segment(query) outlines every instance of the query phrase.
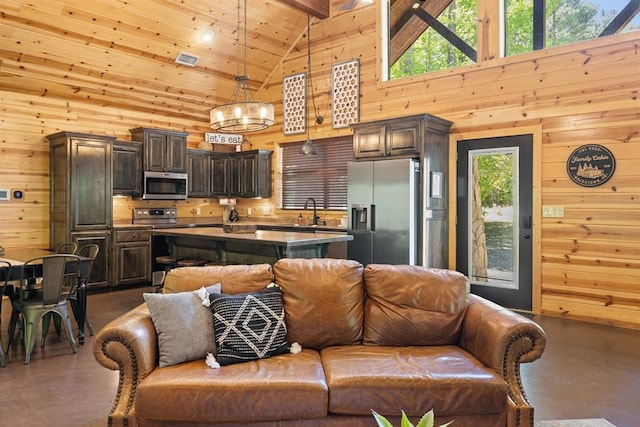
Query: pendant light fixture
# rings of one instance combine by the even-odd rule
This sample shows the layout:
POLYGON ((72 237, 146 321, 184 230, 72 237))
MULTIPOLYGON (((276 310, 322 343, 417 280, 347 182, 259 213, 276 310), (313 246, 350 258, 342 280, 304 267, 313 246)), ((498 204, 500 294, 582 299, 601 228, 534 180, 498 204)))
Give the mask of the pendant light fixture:
POLYGON ((247 63, 247 1, 244 0, 244 50, 243 54, 244 62, 244 69, 242 75, 240 71, 240 27, 241 23, 240 14, 240 0, 237 1, 238 13, 237 43, 238 49, 238 62, 235 88, 231 102, 214 108, 210 112, 210 126, 217 131, 225 132, 246 133, 260 131, 274 124, 274 107, 272 103, 256 102, 248 86, 247 63))
POLYGON ((311 99, 314 105, 314 111, 316 115, 316 123, 321 124, 323 120, 322 117, 317 115, 317 110, 315 110, 315 104, 311 74, 310 28, 310 15, 308 12, 307 17, 308 24, 307 31, 307 43, 308 47, 307 58, 307 63, 308 83, 306 88, 305 88, 307 96, 307 112, 306 119, 307 123, 305 123, 306 127, 307 139, 301 147, 300 152, 303 155, 318 155, 318 150, 317 148, 310 139, 309 110, 308 100, 309 88, 311 88, 311 99))

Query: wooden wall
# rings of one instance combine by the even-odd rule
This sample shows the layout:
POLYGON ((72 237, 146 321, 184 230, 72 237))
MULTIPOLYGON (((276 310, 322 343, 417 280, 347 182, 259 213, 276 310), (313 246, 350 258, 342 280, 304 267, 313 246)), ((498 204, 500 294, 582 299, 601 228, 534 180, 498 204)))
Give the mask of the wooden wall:
MULTIPOLYGON (((326 124, 312 127, 312 139, 343 133, 330 127, 331 64, 356 58, 360 60, 361 85, 360 120, 366 121, 428 112, 454 122, 451 140, 453 154, 458 139, 529 133, 535 134, 534 239, 534 311, 543 313, 640 329, 640 167, 640 107, 638 99, 640 84, 640 33, 636 32, 509 58, 492 59, 458 70, 446 71, 390 82, 381 82, 377 68, 380 61, 376 5, 355 11, 335 14, 327 21, 314 21, 312 28, 312 72, 317 104, 326 124), (604 145, 615 154, 617 166, 614 176, 603 186, 594 188, 579 187, 566 174, 566 159, 576 147, 590 143, 604 145), (564 218, 542 218, 542 206, 564 206, 564 218)), ((286 59, 268 86, 272 99, 281 99, 281 78, 306 69, 304 40, 286 59)), ((289 141, 297 138, 282 136, 280 128, 260 134, 260 141, 289 141)), ((450 211, 455 212, 455 197, 450 197, 450 211)))
MULTIPOLYGON (((423 113, 440 116, 453 122, 452 151, 458 138, 537 131, 538 169, 535 185, 537 220, 533 227, 536 242, 534 297, 537 312, 640 329, 640 130, 640 108, 637 95, 640 84, 639 32, 503 59, 495 58, 458 70, 441 72, 392 82, 379 81, 378 5, 373 5, 346 12, 338 11, 335 0, 331 19, 312 21, 312 66, 316 103, 326 122, 311 129, 312 138, 350 134, 349 129, 331 129, 331 64, 356 58, 360 60, 361 87, 360 120, 365 121, 423 113), (570 152, 587 142, 605 145, 616 155, 617 166, 614 178, 599 188, 583 188, 574 184, 565 173, 565 162, 570 152), (544 205, 564 206, 565 218, 541 218, 540 211, 544 205)), ((148 110, 110 108, 88 99, 43 96, 37 93, 17 92, 3 84, 0 74, 0 124, 0 188, 22 189, 26 194, 22 201, 0 202, 0 246, 48 246, 48 147, 43 136, 61 130, 101 133, 129 140, 128 129, 139 126, 164 127, 192 132, 188 145, 195 147, 207 129, 207 123, 164 116, 148 110)), ((298 141, 305 137, 282 135, 282 77, 306 70, 306 39, 302 36, 274 71, 259 96, 275 101, 277 124, 268 130, 251 136, 253 148, 277 148, 277 144, 298 141)), ((220 213, 215 201, 198 199, 177 203, 181 215, 191 215, 196 205, 206 206, 212 216, 220 213)), ((134 201, 122 200, 115 206, 119 217, 126 217, 134 201)), ((276 206, 276 200, 242 202, 241 207, 276 206)), ((275 216, 284 214, 274 208, 275 216)))

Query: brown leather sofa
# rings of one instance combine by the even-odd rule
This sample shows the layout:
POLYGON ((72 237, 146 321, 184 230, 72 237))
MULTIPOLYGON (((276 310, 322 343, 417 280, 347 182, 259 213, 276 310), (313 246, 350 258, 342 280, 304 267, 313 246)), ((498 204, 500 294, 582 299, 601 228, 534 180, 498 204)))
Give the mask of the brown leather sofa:
POLYGON ((534 321, 469 293, 468 279, 458 272, 411 266, 369 265, 365 268, 355 261, 327 259, 283 259, 274 264, 191 267, 173 269, 166 277, 164 292, 186 291, 219 282, 223 293, 232 294, 259 290, 274 280, 282 289, 289 342, 299 342, 303 352, 210 369, 201 359, 158 369, 158 349, 155 329, 145 304, 114 320, 97 334, 94 347, 95 359, 107 368, 120 371, 118 388, 109 421, 114 426, 284 426, 373 426, 372 409, 384 415, 397 426, 402 410, 415 422, 432 408, 440 424, 455 419, 454 426, 533 426, 533 408, 526 399, 520 377, 520 363, 538 360, 547 342, 544 332, 534 321))

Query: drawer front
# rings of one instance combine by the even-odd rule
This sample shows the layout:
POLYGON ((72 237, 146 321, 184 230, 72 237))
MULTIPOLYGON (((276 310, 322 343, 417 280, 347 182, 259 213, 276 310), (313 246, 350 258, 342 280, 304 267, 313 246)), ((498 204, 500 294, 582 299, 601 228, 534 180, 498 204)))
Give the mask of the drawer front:
POLYGON ((121 230, 116 232, 116 242, 141 241, 145 241, 150 239, 151 232, 148 230, 121 230))

